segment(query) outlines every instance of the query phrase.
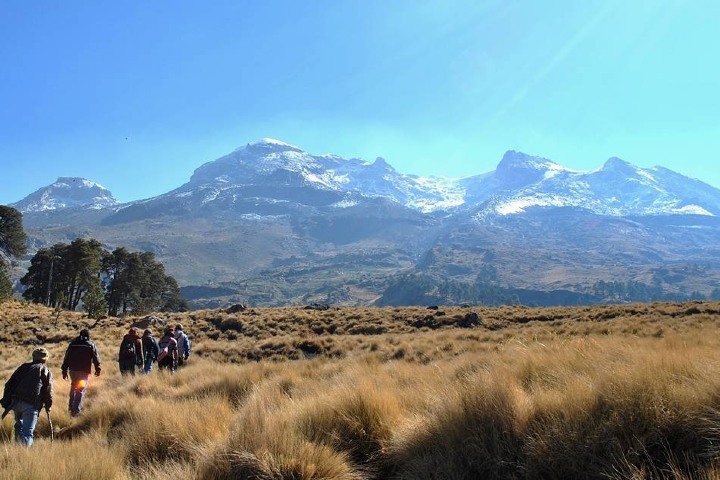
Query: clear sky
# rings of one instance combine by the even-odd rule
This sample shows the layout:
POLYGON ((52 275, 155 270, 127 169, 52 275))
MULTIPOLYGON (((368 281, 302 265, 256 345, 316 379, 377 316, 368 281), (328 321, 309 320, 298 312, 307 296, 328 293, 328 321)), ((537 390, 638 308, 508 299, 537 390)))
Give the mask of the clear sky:
POLYGON ((34 1, 0 0, 0 204, 15 202, 62 176, 82 176, 106 186, 122 202, 159 195, 185 183, 197 167, 261 137, 274 137, 316 154, 330 153, 372 160, 381 155, 401 173, 458 177, 493 171, 506 149, 540 155, 576 170, 591 171, 615 155, 643 168, 660 165, 720 188, 720 3, 716 0, 270 0, 34 1))

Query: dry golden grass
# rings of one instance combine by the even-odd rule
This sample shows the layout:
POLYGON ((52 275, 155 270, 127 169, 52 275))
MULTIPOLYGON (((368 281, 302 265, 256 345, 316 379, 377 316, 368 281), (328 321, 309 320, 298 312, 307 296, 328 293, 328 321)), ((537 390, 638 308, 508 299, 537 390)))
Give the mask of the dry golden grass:
POLYGON ((12 414, 2 422, 0 478, 149 479, 169 475, 203 479, 448 479, 633 478, 720 479, 720 302, 553 308, 475 308, 483 326, 462 328, 469 308, 347 308, 318 311, 293 308, 252 309, 236 314, 212 310, 162 316, 168 323, 182 323, 194 341, 193 358, 174 376, 155 371, 149 376, 120 378, 114 358, 120 338, 137 318, 104 319, 91 329, 103 360, 103 375, 91 379, 83 415, 73 419, 66 413, 68 383, 58 376, 64 349, 80 328, 95 324, 78 313, 53 311, 36 306, 9 302, 0 305, 0 376, 4 381, 39 343, 51 350, 49 365, 56 377, 55 442, 50 445, 47 419, 41 417, 34 446, 26 451, 11 442, 12 414))
POLYGON ((48 440, 38 439, 30 450, 16 444, 4 442, 2 447, 3 453, 0 459, 0 478, 19 480, 55 480, 59 478, 70 479, 86 479, 93 478, 100 479, 127 480, 131 478, 124 464, 125 454, 122 449, 109 445, 102 437, 90 434, 82 438, 70 441, 57 441, 51 444, 48 440))

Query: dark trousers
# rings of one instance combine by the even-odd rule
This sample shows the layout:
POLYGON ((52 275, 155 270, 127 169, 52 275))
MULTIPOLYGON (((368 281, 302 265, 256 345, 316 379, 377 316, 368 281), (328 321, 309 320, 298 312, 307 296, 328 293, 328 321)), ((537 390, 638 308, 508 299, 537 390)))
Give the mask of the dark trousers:
POLYGON ((121 375, 129 375, 127 374, 134 376, 136 372, 136 365, 134 361, 130 362, 131 361, 126 361, 120 360, 119 363, 119 368, 121 375))
POLYGON ((173 358, 169 355, 163 359, 158 362, 158 367, 160 370, 169 369, 171 373, 174 373, 177 367, 175 362, 173 358))

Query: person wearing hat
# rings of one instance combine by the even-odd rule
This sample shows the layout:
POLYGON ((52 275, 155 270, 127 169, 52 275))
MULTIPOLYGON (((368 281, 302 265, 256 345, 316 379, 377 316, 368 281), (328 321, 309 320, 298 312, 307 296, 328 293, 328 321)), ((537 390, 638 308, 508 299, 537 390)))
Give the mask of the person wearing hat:
POLYGON ((152 331, 149 329, 145 329, 143 333, 142 340, 143 351, 145 359, 145 363, 143 369, 143 373, 147 374, 151 372, 153 363, 156 361, 159 353, 158 341, 152 335, 152 331))
POLYGON ((67 380, 69 375, 71 383, 69 398, 69 412, 71 416, 76 416, 80 414, 82 407, 83 398, 88 384, 92 366, 94 365, 95 369, 95 375, 99 376, 101 372, 101 365, 99 355, 96 347, 94 343, 90 341, 90 334, 88 329, 84 328, 80 332, 79 336, 68 345, 61 368, 63 379, 67 380))
POLYGON ((45 348, 39 347, 32 352, 32 362, 25 363, 18 367, 5 384, 4 393, 0 403, 4 410, 2 418, 11 410, 14 412, 15 422, 14 428, 16 441, 28 447, 32 446, 35 429, 40 411, 45 408, 49 416, 53 400, 53 379, 51 371, 45 364, 49 355, 45 348))

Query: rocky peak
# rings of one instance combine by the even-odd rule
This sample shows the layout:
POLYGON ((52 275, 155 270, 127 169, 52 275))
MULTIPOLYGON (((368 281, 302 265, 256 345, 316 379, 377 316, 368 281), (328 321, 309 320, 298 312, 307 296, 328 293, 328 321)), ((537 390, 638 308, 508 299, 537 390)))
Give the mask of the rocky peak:
POLYGON ((375 172, 395 172, 394 168, 382 157, 377 157, 374 162, 370 166, 370 171, 375 172))
POLYGON ((613 172, 620 173, 632 173, 636 171, 636 167, 628 162, 617 157, 610 157, 604 164, 602 168, 603 171, 613 172))
POLYGON ((495 175, 503 187, 516 189, 539 181, 544 178, 545 174, 553 163, 548 160, 540 157, 530 155, 520 152, 511 150, 506 152, 495 170, 495 175))

